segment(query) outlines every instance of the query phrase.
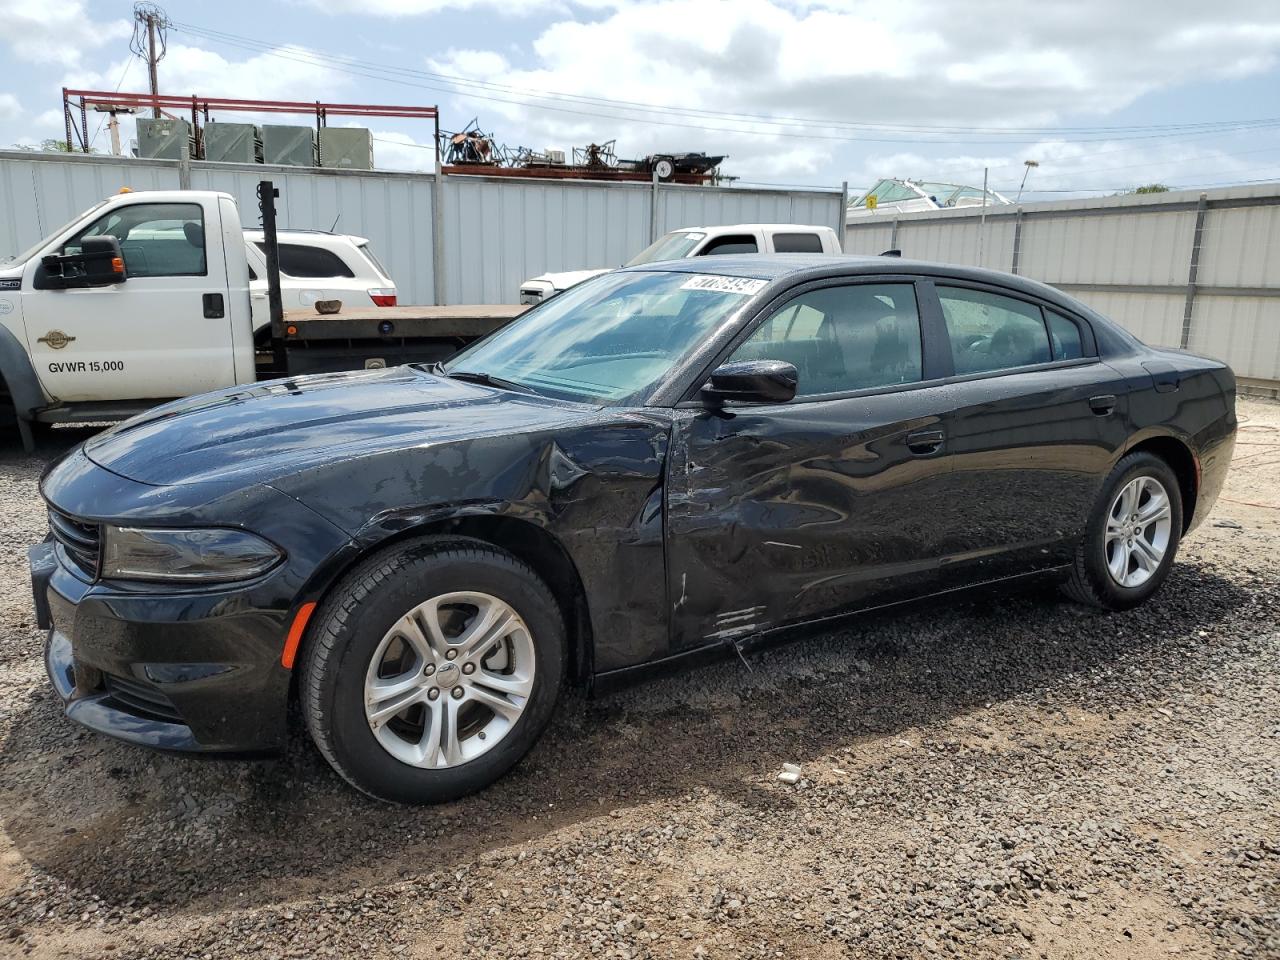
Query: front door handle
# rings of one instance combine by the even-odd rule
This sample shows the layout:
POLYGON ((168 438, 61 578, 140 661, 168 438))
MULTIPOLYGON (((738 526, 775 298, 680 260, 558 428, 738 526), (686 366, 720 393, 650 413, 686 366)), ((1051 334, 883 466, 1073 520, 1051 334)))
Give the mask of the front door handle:
POLYGON ((205 293, 202 298, 204 318, 209 319, 216 319, 223 318, 225 314, 224 301, 221 293, 205 293))
POLYGON ((1098 416, 1108 416, 1114 412, 1117 400, 1116 395, 1101 395, 1092 397, 1089 400, 1090 407, 1094 414, 1098 416))
POLYGON ((918 456, 926 456, 938 452, 942 447, 945 437, 944 432, 940 429, 926 429, 906 434, 906 444, 911 453, 918 456))

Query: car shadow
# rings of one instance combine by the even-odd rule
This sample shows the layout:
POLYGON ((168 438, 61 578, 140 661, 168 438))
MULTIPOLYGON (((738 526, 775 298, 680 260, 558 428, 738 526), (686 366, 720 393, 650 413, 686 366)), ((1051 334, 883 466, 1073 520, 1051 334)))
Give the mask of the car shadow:
POLYGON ((209 761, 152 753, 81 731, 63 717, 52 692, 44 687, 14 710, 9 736, 0 751, 0 798, 9 839, 39 873, 118 905, 181 913, 215 901, 262 904, 343 890, 470 862, 487 853, 655 800, 683 797, 704 789, 745 807, 784 809, 796 798, 775 780, 782 762, 806 763, 844 751, 890 753, 909 730, 937 725, 1013 699, 1055 696, 1094 709, 1093 677, 1131 666, 1184 678, 1210 669, 1215 655, 1215 626, 1232 617, 1249 593, 1206 567, 1182 563, 1156 598, 1140 610, 1108 616, 1055 600, 1048 590, 962 601, 864 617, 839 630, 590 700, 574 692, 565 697, 544 737, 517 770, 478 795, 432 809, 385 805, 355 792, 327 767, 296 724, 288 754, 279 761, 209 761))

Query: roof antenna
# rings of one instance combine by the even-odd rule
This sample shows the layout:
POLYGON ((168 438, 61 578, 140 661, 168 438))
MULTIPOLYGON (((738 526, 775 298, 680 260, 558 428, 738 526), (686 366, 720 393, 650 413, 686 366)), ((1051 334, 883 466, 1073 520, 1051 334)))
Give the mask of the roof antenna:
POLYGON ((895 257, 899 258, 903 255, 901 249, 895 248, 881 252, 880 256, 889 257, 895 257))
POLYGON ((330 228, 329 233, 333 233, 334 232, 342 214, 339 212, 330 228))

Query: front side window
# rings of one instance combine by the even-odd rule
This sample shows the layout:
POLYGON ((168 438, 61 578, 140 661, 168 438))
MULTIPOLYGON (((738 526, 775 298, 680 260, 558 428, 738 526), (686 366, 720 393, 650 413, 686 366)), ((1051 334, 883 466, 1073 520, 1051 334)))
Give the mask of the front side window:
POLYGON ((686 356, 723 325, 766 284, 764 280, 683 273, 623 271, 602 275, 573 286, 445 363, 449 375, 484 374, 550 397, 613 405, 639 402, 686 356))
POLYGON ((117 207, 104 214, 65 243, 61 252, 72 255, 81 253, 83 239, 91 237, 114 236, 119 243, 128 275, 132 277, 153 277, 205 275, 207 271, 203 211, 200 205, 181 203, 148 203, 117 207))
POLYGON ((806 396, 845 392, 921 381, 922 377, 921 328, 913 285, 909 283, 863 284, 820 288, 798 296, 777 310, 733 354, 730 361, 779 360, 793 364, 799 373, 797 396, 806 396))
MULTIPOLYGON (((318 247, 292 243, 280 242, 278 246, 279 261, 281 273, 294 278, 322 279, 339 277, 348 278, 354 277, 354 273, 342 259, 331 251, 318 247)), ((257 242, 257 246, 266 254, 266 242, 257 242)))
POLYGON ((713 255, 752 254, 758 253, 758 246, 754 237, 749 235, 729 235, 712 239, 699 254, 700 256, 713 255))
POLYGON ((1024 301, 980 290, 939 286, 937 290, 951 344, 956 374, 963 375, 995 371, 1050 362, 1052 357, 1048 335, 1040 308, 1024 301))

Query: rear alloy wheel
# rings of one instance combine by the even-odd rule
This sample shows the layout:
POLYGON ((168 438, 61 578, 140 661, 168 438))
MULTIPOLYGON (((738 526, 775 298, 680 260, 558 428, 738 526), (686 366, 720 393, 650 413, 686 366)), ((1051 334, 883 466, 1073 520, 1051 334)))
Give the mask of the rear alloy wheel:
POLYGON ((1171 510, 1169 494, 1159 480, 1152 476, 1140 475, 1124 485, 1116 496, 1108 513, 1104 544, 1108 573, 1118 586, 1126 588, 1141 587, 1160 569, 1169 547, 1172 533, 1171 510))
POLYGON ((1141 452, 1123 457, 1107 478, 1076 554, 1066 592, 1074 600, 1114 611, 1131 607, 1145 601, 1160 588, 1174 560, 1182 531, 1182 500, 1177 480, 1167 462, 1149 453, 1141 452))
POLYGON ((551 717, 565 670, 566 639, 559 606, 542 580, 525 563, 489 543, 463 538, 426 538, 393 547, 364 562, 335 587, 317 612, 300 663, 299 694, 307 727, 321 753, 350 784, 380 799, 409 803, 445 802, 475 791, 498 779, 527 753, 551 717))

